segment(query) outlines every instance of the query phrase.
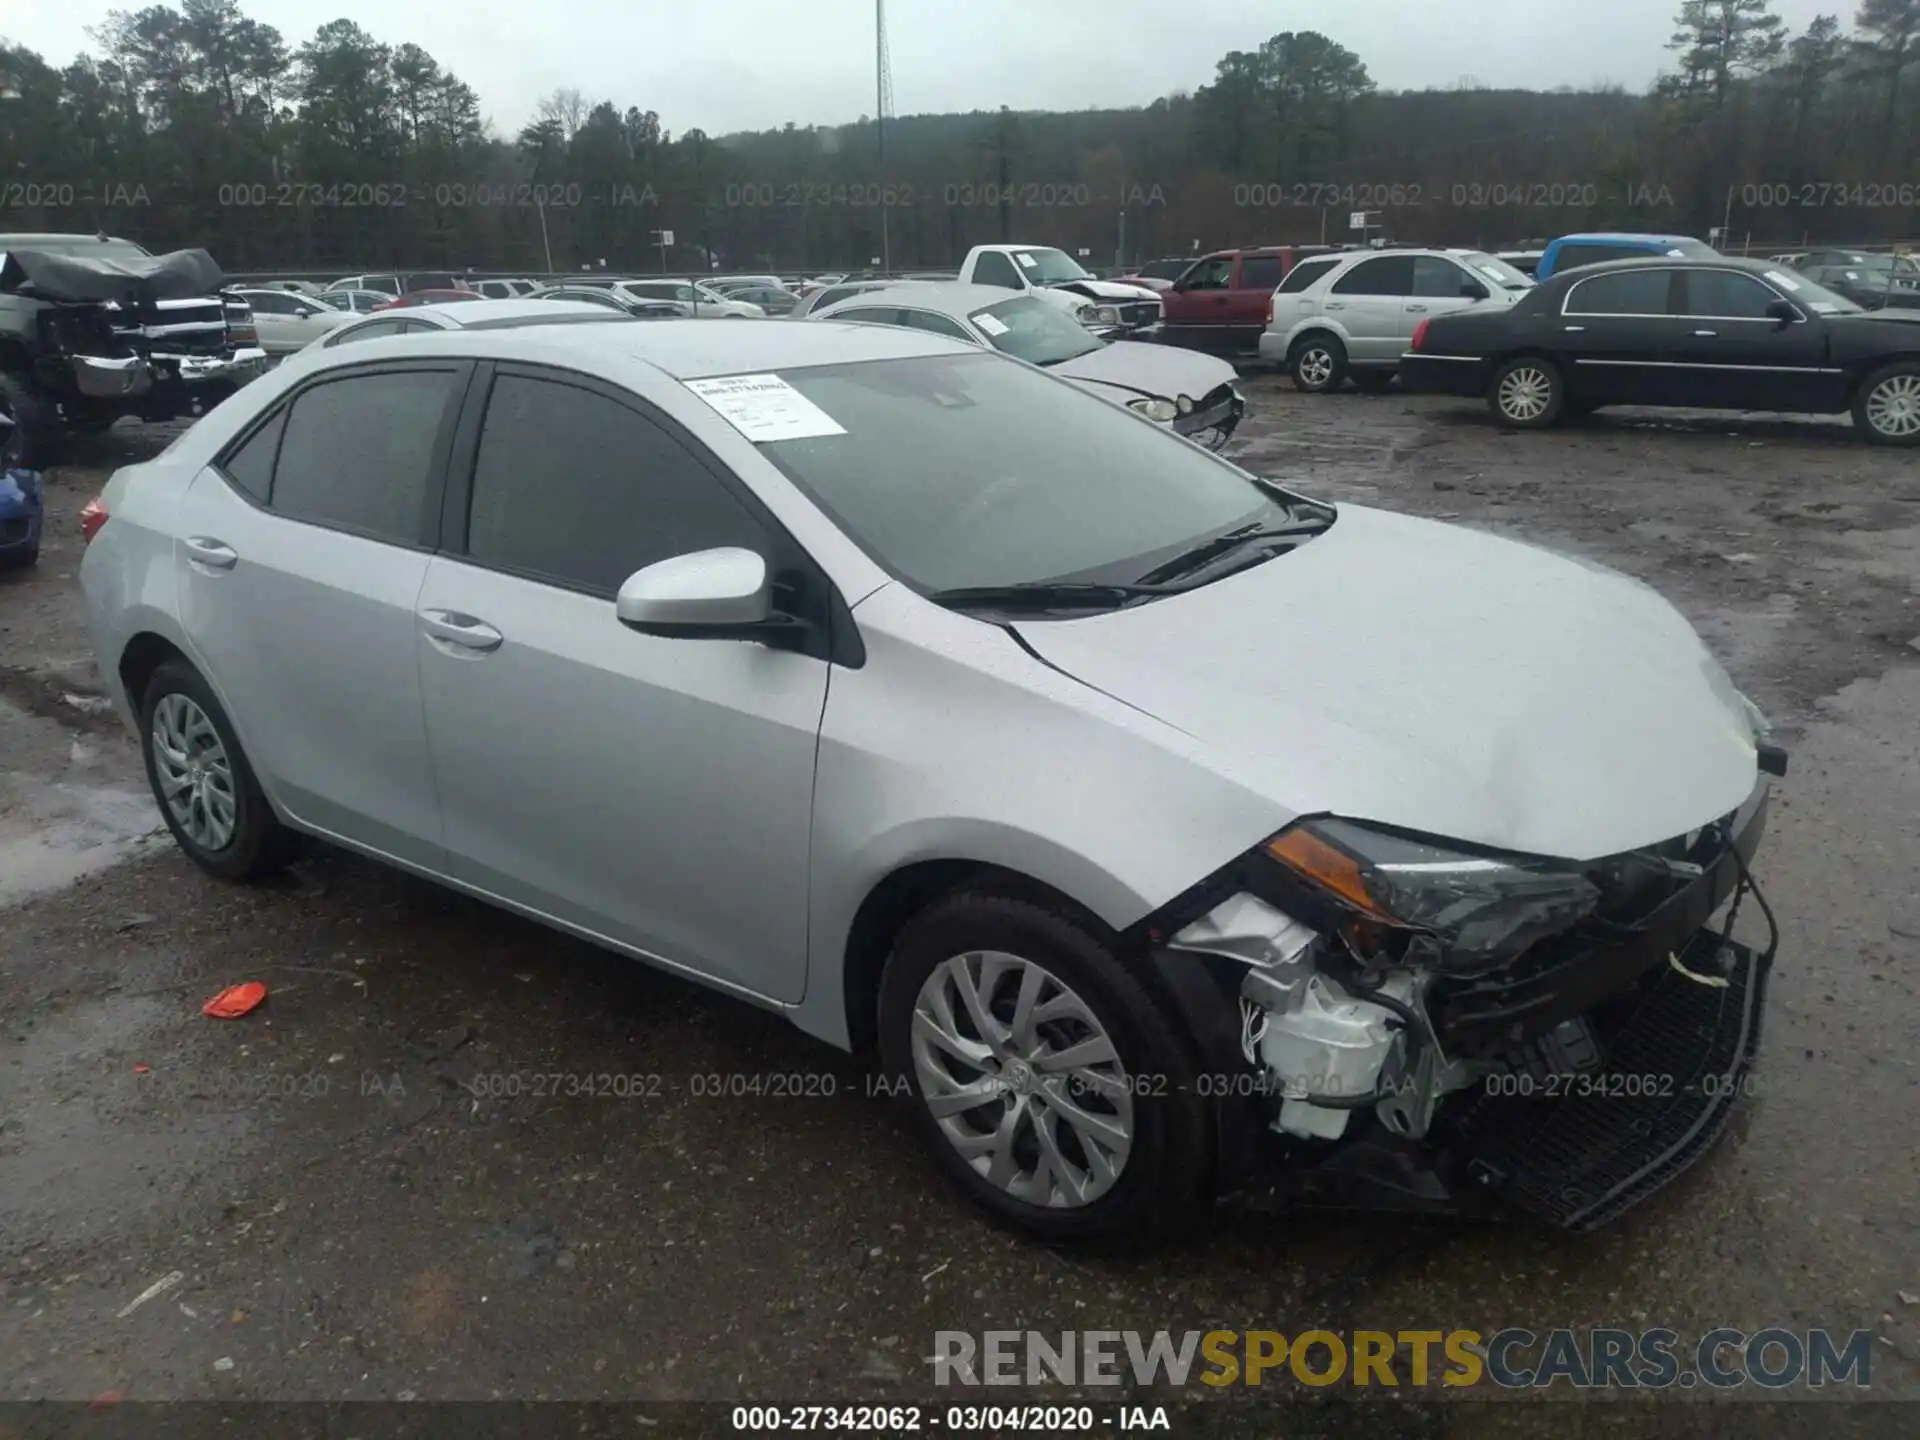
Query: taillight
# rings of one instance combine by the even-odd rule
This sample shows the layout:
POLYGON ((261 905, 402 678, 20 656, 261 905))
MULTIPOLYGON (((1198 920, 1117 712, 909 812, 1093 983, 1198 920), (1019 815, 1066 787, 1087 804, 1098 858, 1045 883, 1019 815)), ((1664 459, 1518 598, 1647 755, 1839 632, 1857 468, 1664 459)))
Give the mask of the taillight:
POLYGON ((1420 321, 1413 332, 1411 343, 1411 348, 1416 352, 1421 350, 1426 336, 1432 321, 1428 318, 1420 321))
POLYGON ((109 514, 101 496, 97 495, 85 503, 79 514, 79 522, 83 543, 90 543, 108 520, 109 514))
POLYGON ((1270 295, 1266 310, 1266 324, 1270 327, 1274 323, 1277 291, 1274 295, 1270 295))

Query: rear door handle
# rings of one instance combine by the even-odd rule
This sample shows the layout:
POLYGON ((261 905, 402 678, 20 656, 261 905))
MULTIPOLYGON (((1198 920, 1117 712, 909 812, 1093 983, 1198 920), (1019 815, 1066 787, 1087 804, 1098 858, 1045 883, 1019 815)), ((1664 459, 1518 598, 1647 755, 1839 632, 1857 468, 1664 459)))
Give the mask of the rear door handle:
POLYGON ((1324 307, 1328 311, 1344 310, 1346 307, 1344 302, 1327 301, 1324 307))
POLYGON ((1710 338, 1717 337, 1718 332, 1713 330, 1703 329, 1698 329, 1691 333, 1697 337, 1705 337, 1710 338))
POLYGON ((502 645, 504 637, 498 630, 475 617, 463 613, 437 609, 419 611, 424 633, 441 648, 481 654, 492 652, 502 645))
POLYGON ((1429 307, 1422 304, 1410 304, 1406 307, 1408 312, 1415 313, 1425 313, 1429 307))
POLYGON ((237 552, 219 540, 203 536, 192 536, 183 541, 191 563, 205 570, 230 570, 234 568, 238 560, 237 552))
POLYGON ((1587 327, 1576 325, 1569 325, 1564 327, 1564 333, 1584 333, 1587 327))

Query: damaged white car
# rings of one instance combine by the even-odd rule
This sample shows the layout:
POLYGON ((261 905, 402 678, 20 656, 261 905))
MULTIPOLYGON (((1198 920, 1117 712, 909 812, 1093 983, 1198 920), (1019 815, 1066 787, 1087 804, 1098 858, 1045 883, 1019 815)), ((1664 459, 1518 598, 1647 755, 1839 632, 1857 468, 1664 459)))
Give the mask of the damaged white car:
POLYGON ((1523 1211, 1572 1228, 1600 1224, 1685 1170, 1720 1133, 1754 1055, 1772 951, 1734 944, 1729 907, 1765 909, 1750 869, 1780 751, 1685 620, 1646 586, 1539 548, 1360 506, 1331 507, 1262 480, 1045 371, 934 333, 877 325, 720 326, 670 322, 428 333, 302 353, 215 411, 157 458, 120 471, 86 511, 82 581, 100 661, 178 844, 212 874, 248 880, 287 862, 300 835, 319 835, 779 1012, 833 1045, 879 1053, 942 1168, 995 1216, 1046 1239, 1154 1237, 1222 1193, 1269 1187, 1350 1204, 1523 1211))

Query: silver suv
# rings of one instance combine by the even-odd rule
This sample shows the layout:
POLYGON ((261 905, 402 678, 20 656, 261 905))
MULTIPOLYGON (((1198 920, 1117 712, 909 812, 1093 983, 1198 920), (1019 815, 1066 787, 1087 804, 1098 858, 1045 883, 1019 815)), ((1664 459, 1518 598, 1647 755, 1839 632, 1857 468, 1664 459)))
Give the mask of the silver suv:
POLYGON ((1333 391, 1349 376, 1363 390, 1385 389, 1420 320, 1485 303, 1510 305, 1535 283, 1519 269, 1489 254, 1467 249, 1399 249, 1391 251, 1361 251, 1304 260, 1292 269, 1273 296, 1259 348, 1262 358, 1287 369, 1300 390, 1316 393, 1333 391))

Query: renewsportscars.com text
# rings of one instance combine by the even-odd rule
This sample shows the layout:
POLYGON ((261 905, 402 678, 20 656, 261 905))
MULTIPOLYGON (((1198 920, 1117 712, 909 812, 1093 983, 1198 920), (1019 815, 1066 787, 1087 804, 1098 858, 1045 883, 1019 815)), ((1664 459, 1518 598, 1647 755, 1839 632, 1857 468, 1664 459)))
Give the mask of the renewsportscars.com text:
POLYGON ((1870 1387, 1873 1332, 1771 1327, 1751 1332, 1721 1327, 1689 1341, 1673 1330, 1574 1329, 1428 1330, 1140 1332, 1120 1330, 937 1332, 929 1358, 936 1384, 950 1386, 1202 1384, 1217 1387, 1295 1382, 1309 1386, 1545 1388, 1561 1382, 1578 1389, 1711 1388, 1870 1387))

